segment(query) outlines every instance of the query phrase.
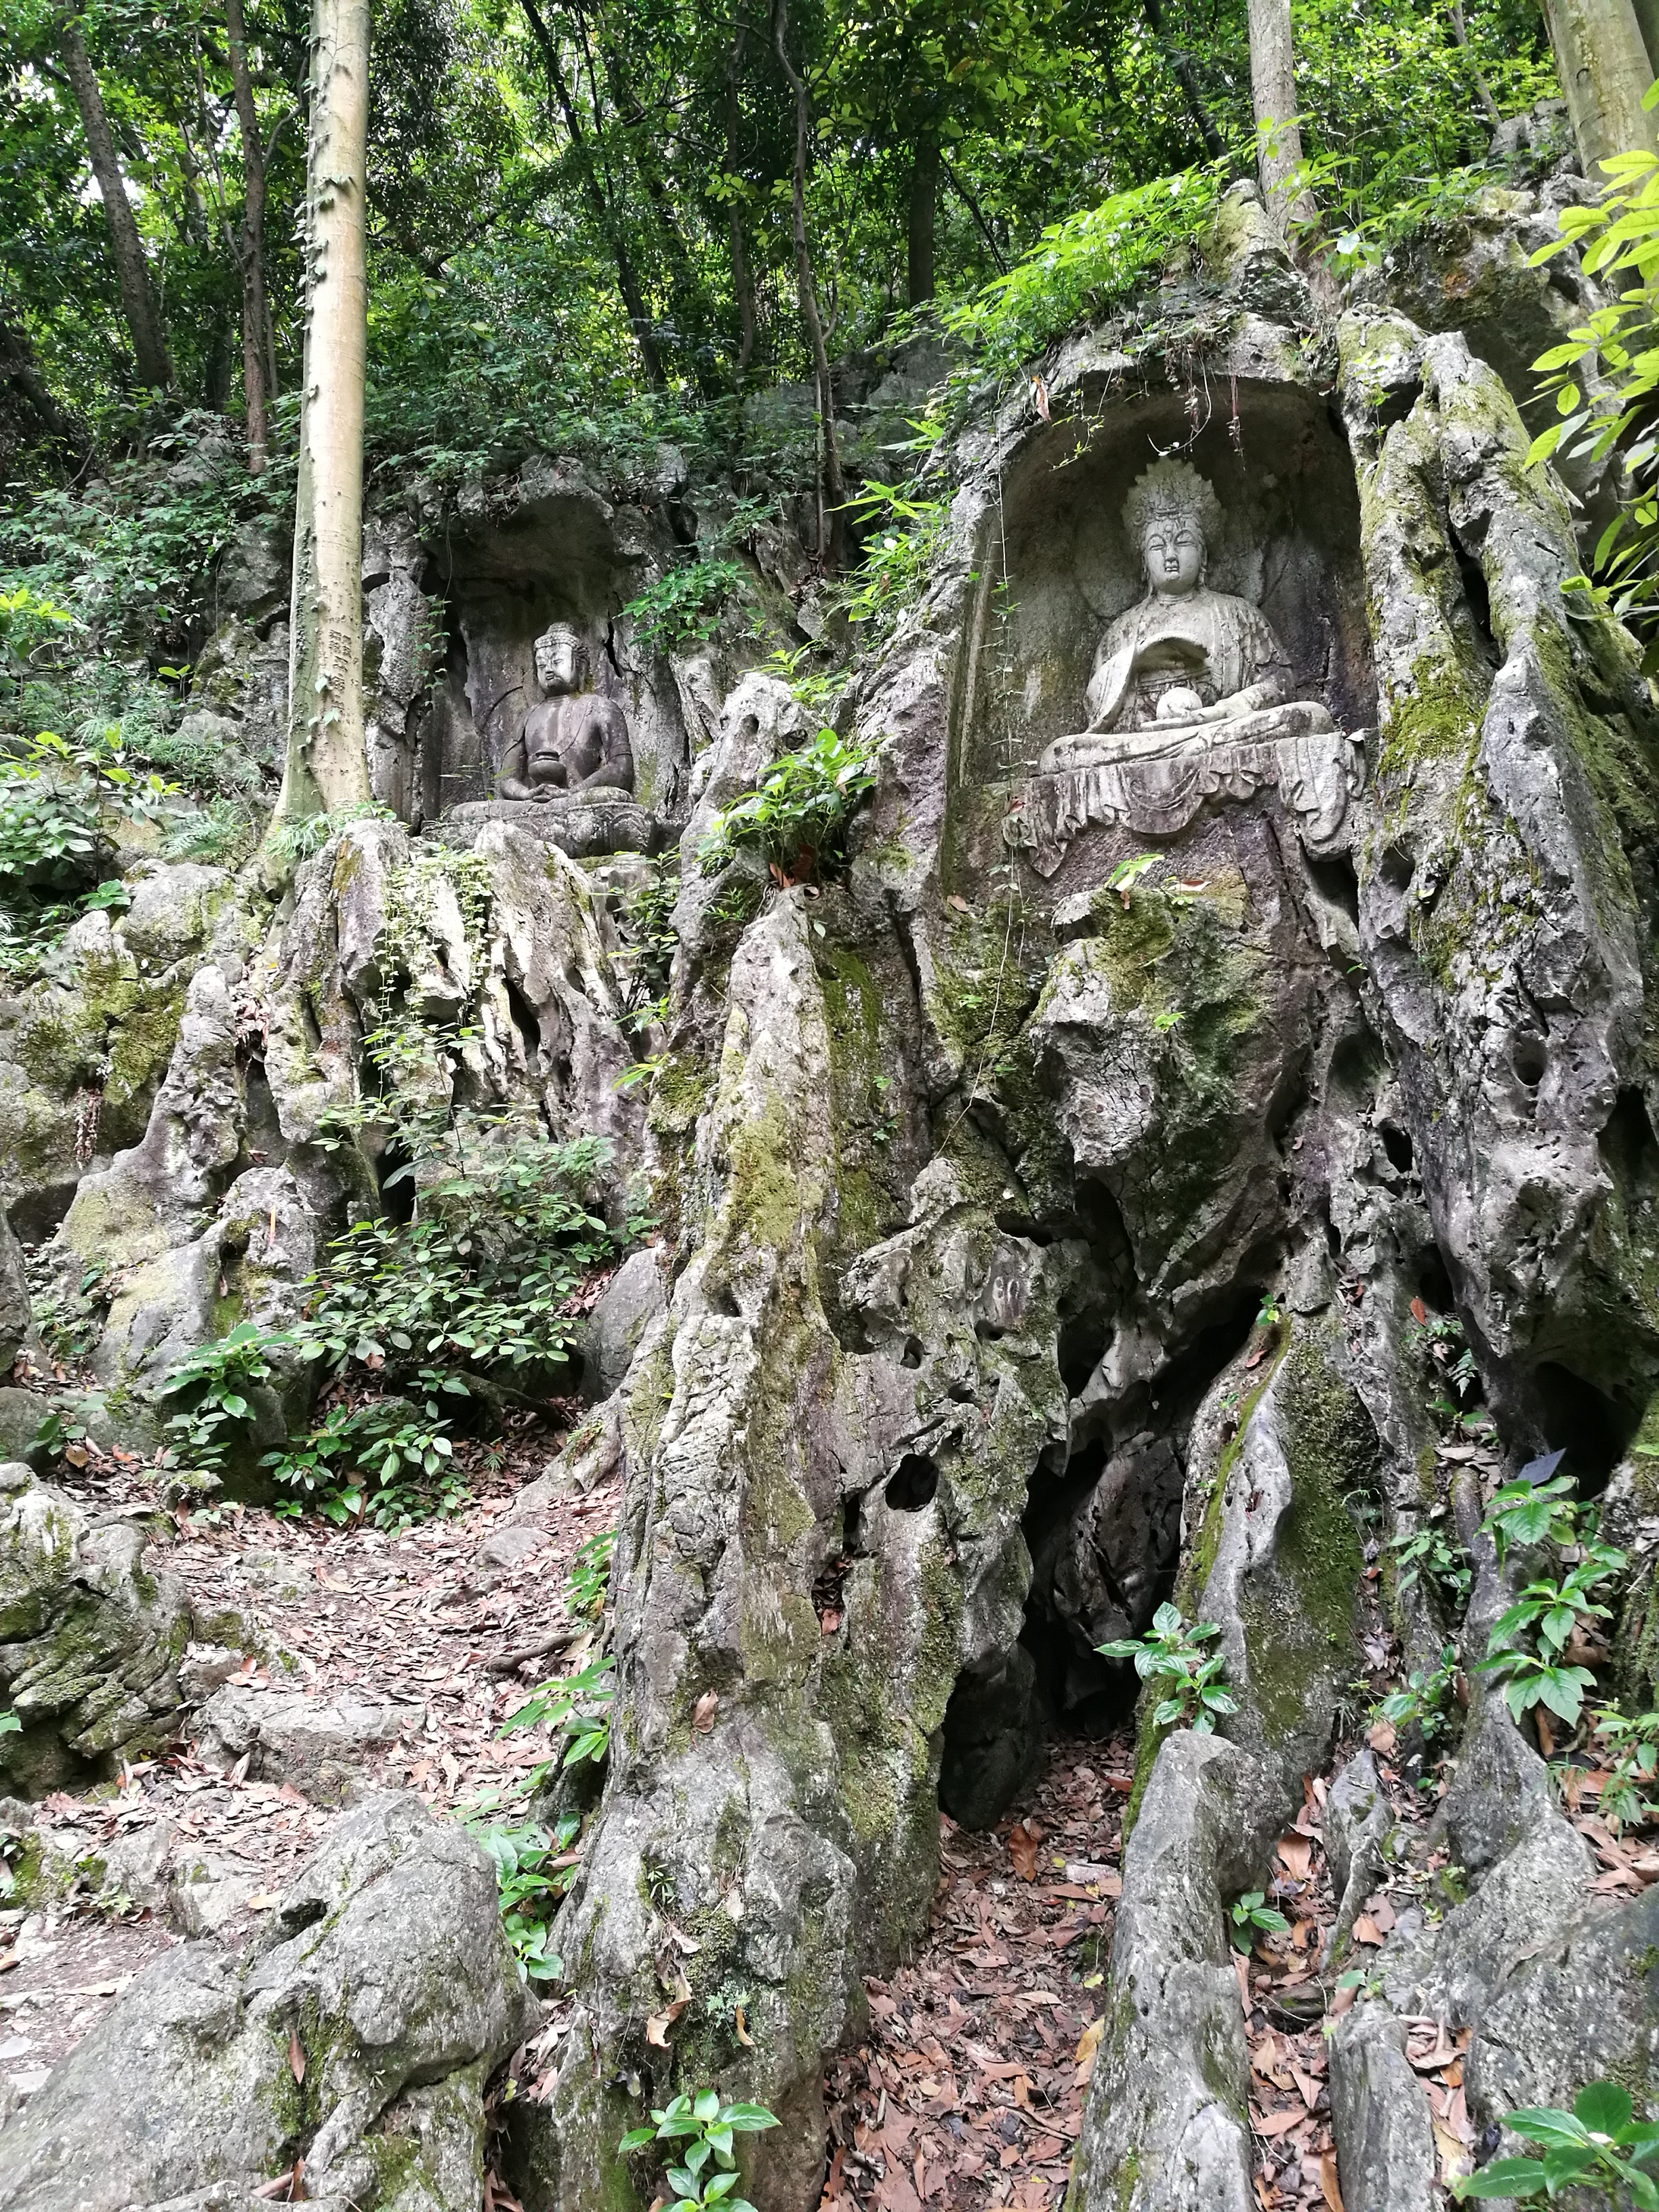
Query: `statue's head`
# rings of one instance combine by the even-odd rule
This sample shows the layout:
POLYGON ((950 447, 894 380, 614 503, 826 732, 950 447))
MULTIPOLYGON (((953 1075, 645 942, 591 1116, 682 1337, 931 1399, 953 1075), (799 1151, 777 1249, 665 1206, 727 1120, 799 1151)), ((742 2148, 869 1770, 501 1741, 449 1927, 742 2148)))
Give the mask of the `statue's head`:
POLYGON ((1153 463, 1135 483, 1124 504, 1123 518, 1130 537, 1139 550, 1148 583, 1163 596, 1180 596, 1193 591, 1204 579, 1210 548, 1222 520, 1220 504, 1211 485, 1184 461, 1164 458, 1153 463))
POLYGON ((532 647, 536 679, 544 692, 554 694, 578 691, 586 679, 587 665, 586 643, 576 629, 566 623, 555 623, 536 639, 532 647))

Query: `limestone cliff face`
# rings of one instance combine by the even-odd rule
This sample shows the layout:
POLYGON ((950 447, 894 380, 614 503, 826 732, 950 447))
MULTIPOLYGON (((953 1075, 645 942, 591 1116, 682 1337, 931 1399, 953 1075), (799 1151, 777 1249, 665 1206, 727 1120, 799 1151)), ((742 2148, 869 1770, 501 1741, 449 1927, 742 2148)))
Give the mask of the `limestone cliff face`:
MULTIPOLYGON (((714 2080, 776 2112, 745 2186, 763 2212, 811 2206, 822 2173, 823 2056, 859 2029, 863 1988, 923 1927, 936 1876, 939 1809, 989 1822, 1025 1778, 1043 1725, 1115 1687, 1095 1646, 1144 1630, 1162 1596, 1217 1622, 1241 1709, 1216 1741, 1146 1729, 1108 2021, 1074 2175, 1078 2212, 1249 2203, 1244 2058, 1222 1917, 1329 1755, 1358 1648, 1362 1549, 1470 1502, 1435 1414, 1425 1330, 1462 1331, 1508 1467, 1559 1445, 1640 1520, 1626 1455, 1659 1389, 1658 1146, 1649 1021, 1659 896, 1659 720, 1630 639, 1562 599, 1579 558, 1561 485, 1523 465, 1528 442, 1497 340, 1506 283, 1537 314, 1523 245, 1559 199, 1483 210, 1481 322, 1466 336, 1417 260, 1356 302, 1330 323, 1243 194, 1225 207, 1210 285, 1161 295, 1138 325, 1079 334, 1049 366, 1049 419, 988 401, 951 452, 953 501, 925 596, 856 672, 840 720, 877 749, 879 777, 836 881, 766 888, 699 869, 711 817, 811 724, 773 678, 711 666, 660 709, 659 773, 684 834, 672 984, 648 1085, 632 1084, 616 862, 582 867, 501 821, 460 853, 390 823, 354 824, 301 869, 292 897, 232 933, 207 884, 161 975, 179 1005, 117 1155, 95 1159, 58 1236, 64 1261, 108 1250, 125 1270, 97 1353, 100 1376, 130 1385, 225 1321, 280 1314, 330 1226, 376 1200, 373 1148, 324 1144, 329 1114, 362 1095, 365 1030, 386 988, 469 1026, 462 1067, 414 1070, 433 1098, 514 1106, 612 1144, 615 1187, 647 1176, 667 1250, 622 1379, 572 1449, 619 1458, 627 1480, 615 1570, 617 1696, 608 1776, 556 1938, 568 1982, 547 2033, 553 2093, 514 2121, 514 2185, 534 2212, 633 2201, 618 2144, 638 2098, 714 2080), (1210 580, 1259 607, 1283 645, 1305 728, 1212 756, 1175 806, 1171 769, 1098 793, 1042 857, 1021 829, 1046 746, 1078 728, 1098 639, 1143 588, 1120 511, 1152 450, 1181 443, 1220 502, 1210 580)), ((1571 1957, 1638 1956, 1637 1930, 1589 1926, 1585 1854, 1500 1702, 1477 1692, 1443 1827, 1470 1889, 1442 1923, 1405 1933, 1333 2046, 1333 2103, 1349 2212, 1427 2203, 1433 2144, 1398 2024, 1427 1986, 1474 2032, 1469 2101, 1483 2124, 1510 2094, 1518 2021, 1576 2019, 1571 1957), (1538 1965, 1494 1934, 1520 1916, 1538 1965)), ((1477 1656, 1504 1588, 1486 1553, 1467 1622, 1403 1595, 1400 1625, 1418 1658, 1458 1635, 1477 1656)), ((598 511, 556 471, 525 492, 538 531, 598 511)), ((142 997, 133 908, 107 957, 142 997)), ((1577 2061, 1565 2045, 1524 2087, 1558 2100, 1577 2061)), ((37 1184, 69 1175, 61 1134, 39 1136, 37 1184)), ((1615 2014, 1631 2048, 1652 2024, 1635 1996, 1615 2014)), ((386 730, 410 672, 388 656, 386 730)))

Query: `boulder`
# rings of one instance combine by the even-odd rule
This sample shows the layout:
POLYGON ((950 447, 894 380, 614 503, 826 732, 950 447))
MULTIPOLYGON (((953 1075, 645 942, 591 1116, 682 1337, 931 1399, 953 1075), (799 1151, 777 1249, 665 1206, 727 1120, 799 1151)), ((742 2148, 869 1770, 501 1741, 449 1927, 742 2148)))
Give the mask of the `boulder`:
POLYGON ((241 1688, 227 1685, 216 1692, 199 1717, 197 1747, 199 1756, 226 1769, 246 1759, 246 1772, 255 1779, 293 1784, 314 1803, 335 1804, 363 1794, 363 1770, 372 1759, 398 1740, 410 1741, 424 1729, 425 1707, 347 1698, 333 1703, 282 1691, 241 1688))
POLYGON ((25 1465, 0 1466, 0 1698, 22 1721, 21 1731, 0 1735, 0 1778, 31 1797, 118 1771, 120 1763, 155 1750, 176 1737, 182 1706, 177 1668, 194 1627, 188 1602, 174 1581, 145 1569, 143 1532, 126 1518, 90 1516, 66 1494, 39 1481, 25 1465))
POLYGON ((343 1817, 290 1884, 248 1952, 239 1957, 210 1942, 182 1943, 149 1966, 0 2134, 0 2207, 6 2212, 126 2212, 131 2207, 213 2203, 215 2188, 238 2207, 302 2160, 308 2199, 366 2212, 475 2212, 483 2187, 483 2079, 523 2032, 526 2002, 499 1919, 494 1869, 459 1827, 435 1823, 415 1797, 390 1794, 343 1817))

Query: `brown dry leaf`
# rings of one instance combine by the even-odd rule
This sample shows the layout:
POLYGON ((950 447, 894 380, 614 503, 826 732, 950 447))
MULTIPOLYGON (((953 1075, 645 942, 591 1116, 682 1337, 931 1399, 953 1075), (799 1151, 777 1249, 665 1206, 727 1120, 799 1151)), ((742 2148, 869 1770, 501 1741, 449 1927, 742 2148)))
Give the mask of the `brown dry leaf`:
POLYGON ((1321 2156, 1319 2170, 1320 2186, 1328 2212, 1346 2212, 1340 2187, 1335 2154, 1328 2150, 1321 2156))
POLYGON ((1383 1940, 1382 1932, 1369 1914, 1362 1913, 1357 1917, 1352 1929, 1355 1942, 1373 1947, 1379 1947, 1383 1940))
POLYGON ((737 2039, 742 2046, 751 2049, 755 2047, 753 2039, 747 2032, 744 2006, 739 2004, 734 2006, 734 2023, 737 2039))
POLYGON ((878 2188, 875 2201, 883 2212, 921 2212, 921 2203, 909 2175, 900 2166, 894 2165, 889 2171, 878 2188))
POLYGON ((1426 1308, 1421 1297, 1414 1297, 1410 1302, 1409 1309, 1413 1320, 1421 1327, 1426 1321, 1426 1308))
POLYGON ((291 2028, 289 2049, 289 2064, 296 2084, 303 2083, 306 2069, 306 2056, 297 2037, 297 2031, 291 2028))
POLYGON ((1248 1960, 1243 1954, 1234 1952, 1233 1963, 1239 1990, 1242 2007, 1248 2015, 1250 2007, 1248 1960))
POLYGON ((711 1689, 704 1692, 697 1700, 693 1710, 691 1726, 695 1733, 708 1733, 713 1728, 720 1701, 718 1693, 711 1689))
POLYGON ((1278 2201, 1278 2191, 1262 2173, 1255 2177, 1253 2185, 1259 2202, 1264 2212, 1272 2212, 1278 2201))
POLYGON ((1396 1915, 1390 1901, 1385 1894, 1381 1894, 1369 1903, 1367 1916, 1381 1933, 1385 1936, 1393 1930, 1396 1923, 1396 1915))
POLYGON ((1431 2122, 1441 2181, 1448 2186, 1470 2171, 1472 2163, 1463 2147, 1441 2120, 1434 2118, 1431 2122))
POLYGON ((1251 2114, 1251 2124, 1255 2134, 1265 2138, 1276 2138, 1304 2123, 1306 2116, 1302 2109, 1294 2106, 1259 2117, 1253 2108, 1251 2114))
POLYGON ((1330 2016, 1338 2016, 1352 2008, 1354 2002, 1356 1992, 1353 1984, 1337 1990, 1328 2008, 1330 2016))
POLYGON ((1371 1750, 1387 1757, 1395 1749, 1397 1740, 1396 1732, 1392 1723, 1385 1719, 1378 1719, 1369 1730, 1367 1740, 1371 1750))
POLYGON ((1279 1859, 1292 1879, 1301 1881, 1307 1879, 1311 1870, 1311 1844, 1305 1836, 1291 1833, 1280 1838, 1276 1848, 1279 1859))
POLYGON ((1035 1881, 1038 1868, 1040 1835, 1030 1825, 1022 1822, 1014 1826, 1009 1832, 1008 1846, 1011 1861, 1018 1878, 1028 1883, 1035 1881))
POLYGON ((1082 2087, 1091 2080, 1098 2047, 1103 2033, 1105 2022, 1103 2015, 1091 2022, 1079 2038, 1074 2056, 1077 2087, 1082 2087))
POLYGON ((1291 2071, 1297 2087, 1303 2099, 1306 2109, 1310 2112, 1314 2110, 1320 2093, 1321 2085, 1309 2075, 1301 2067, 1292 2063, 1291 2071))
POLYGON ((686 2008, 687 1999, 677 1999, 661 2013, 653 2015, 647 2020, 646 2035, 647 2043, 666 2051, 669 2047, 669 2033, 676 2021, 686 2008))

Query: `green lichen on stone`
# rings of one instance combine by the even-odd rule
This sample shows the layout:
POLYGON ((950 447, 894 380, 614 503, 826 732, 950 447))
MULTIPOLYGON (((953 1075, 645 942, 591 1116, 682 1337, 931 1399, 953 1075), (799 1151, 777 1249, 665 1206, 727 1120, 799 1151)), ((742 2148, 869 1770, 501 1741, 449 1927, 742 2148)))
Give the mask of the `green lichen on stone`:
POLYGON ((1346 1672, 1355 1651, 1354 1610, 1364 1561, 1358 1534, 1346 1500, 1374 1485, 1378 1454, 1375 1431, 1356 1395, 1304 1337, 1286 1354, 1273 1398, 1293 1497, 1277 1525, 1272 1571, 1249 1576, 1241 1599, 1250 1697, 1272 1743, 1285 1743, 1304 1725, 1315 1684, 1346 1672))

